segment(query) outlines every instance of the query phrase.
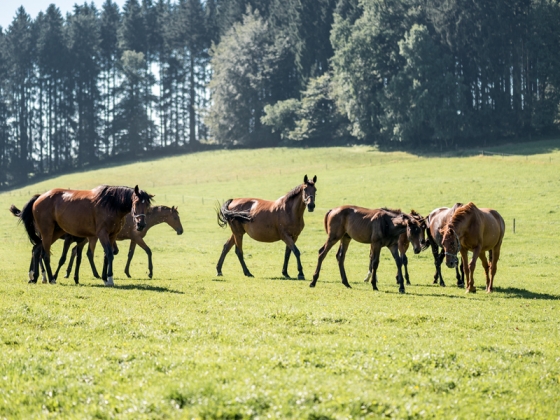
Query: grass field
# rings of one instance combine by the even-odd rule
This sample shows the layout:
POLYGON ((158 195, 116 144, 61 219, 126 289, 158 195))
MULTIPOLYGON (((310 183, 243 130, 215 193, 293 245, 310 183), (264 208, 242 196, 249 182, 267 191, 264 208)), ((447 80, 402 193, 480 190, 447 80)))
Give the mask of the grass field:
MULTIPOLYGON (((200 153, 68 175, 1 194, 0 287, 0 418, 205 418, 209 419, 280 418, 336 419, 355 418, 455 418, 560 419, 560 246, 560 142, 552 141, 487 150, 507 154, 464 157, 420 157, 403 153, 382 153, 369 147, 243 150, 200 153), (327 256, 316 289, 307 287, 317 263, 317 250, 326 241, 322 218, 328 209, 343 204, 413 208, 425 215, 435 208, 459 201, 497 209, 506 221, 507 227, 493 295, 485 294, 483 270, 479 263, 474 277, 479 293, 468 295, 453 285, 453 271, 443 267, 446 289, 432 284, 434 269, 431 252, 408 256, 412 285, 400 296, 394 278, 396 269, 388 250, 383 249, 379 271, 380 293, 362 282, 368 267, 369 247, 352 242, 345 263, 352 290, 341 286, 334 250, 327 256), (169 226, 155 226, 146 239, 154 254, 154 279, 147 279, 147 257, 138 247, 128 280, 123 273, 128 244, 120 243, 121 253, 115 258, 115 288, 109 289, 92 277, 86 260, 82 266, 81 285, 76 287, 71 279, 60 279, 57 285, 27 285, 30 246, 23 228, 7 210, 11 203, 22 207, 32 194, 55 187, 90 188, 103 183, 138 186, 156 195, 156 204, 178 205, 185 233, 178 237, 169 226), (215 266, 228 232, 217 227, 214 206, 227 198, 249 196, 276 199, 301 182, 305 174, 318 176, 315 213, 305 213, 306 227, 298 241, 307 281, 282 279, 283 243, 261 244, 246 238, 244 245, 246 261, 255 278, 245 278, 233 251, 226 258, 223 277, 215 277, 215 266)), ((59 260, 60 242, 53 249, 53 261, 59 260)), ((100 269, 103 254, 98 246, 96 261, 100 269)), ((293 257, 289 272, 297 274, 293 257)))

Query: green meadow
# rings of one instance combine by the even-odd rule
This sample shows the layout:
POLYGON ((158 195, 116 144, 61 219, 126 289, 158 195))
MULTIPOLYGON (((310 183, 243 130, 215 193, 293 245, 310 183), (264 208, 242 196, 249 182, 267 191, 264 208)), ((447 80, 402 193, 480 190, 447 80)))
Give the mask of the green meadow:
MULTIPOLYGON (((560 418, 560 141, 548 141, 445 156, 384 152, 368 147, 239 150, 206 152, 92 170, 59 177, 0 194, 0 259, 0 418, 259 419, 269 418, 334 419, 372 418, 553 419, 560 418), (334 247, 326 258, 316 289, 307 287, 317 264, 317 251, 326 239, 322 218, 328 209, 345 204, 413 209, 426 216, 433 208, 469 201, 499 210, 507 226, 493 294, 484 293, 484 272, 479 262, 475 274, 476 295, 455 287, 454 270, 442 267, 446 288, 433 285, 434 264, 430 250, 409 257, 411 284, 401 296, 395 283, 396 268, 388 250, 384 248, 378 274, 380 292, 362 282, 368 267, 369 246, 351 242, 345 264, 352 290, 341 285, 334 247), (60 276, 57 285, 26 284, 31 247, 24 230, 7 210, 12 203, 21 208, 32 195, 56 187, 87 189, 103 184, 138 186, 156 196, 154 204, 178 206, 185 233, 179 237, 167 224, 154 227, 145 238, 153 252, 154 278, 147 279, 147 255, 137 247, 129 279, 123 274, 129 244, 121 242, 115 261, 115 288, 106 288, 93 275, 84 257, 80 286, 60 276), (226 258, 222 277, 216 277, 215 266, 229 232, 216 225, 216 204, 232 197, 278 198, 301 182, 305 174, 318 177, 315 213, 305 213, 306 226, 298 241, 306 282, 281 277, 284 243, 263 244, 244 237, 245 260, 255 278, 245 278, 233 250, 226 258)), ((59 261, 61 241, 53 247, 53 263, 59 261)), ((98 270, 102 263, 102 249, 98 246, 96 256, 98 270)), ((297 272, 293 256, 288 271, 296 278, 297 272)))

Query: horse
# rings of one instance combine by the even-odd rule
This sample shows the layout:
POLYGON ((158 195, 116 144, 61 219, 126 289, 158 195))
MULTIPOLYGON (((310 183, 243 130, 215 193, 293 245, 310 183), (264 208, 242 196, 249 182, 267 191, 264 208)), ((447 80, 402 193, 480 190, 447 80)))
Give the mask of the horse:
POLYGON ((300 258, 300 252, 296 245, 297 240, 304 227, 304 214, 306 206, 309 212, 314 212, 315 202, 317 175, 311 181, 305 174, 303 182, 275 201, 270 201, 254 198, 239 198, 227 200, 217 212, 218 224, 225 229, 228 224, 233 234, 225 243, 220 257, 216 267, 218 276, 222 276, 222 266, 227 254, 234 245, 239 260, 245 276, 253 278, 244 261, 242 243, 245 232, 253 239, 260 242, 275 242, 281 240, 286 244, 282 275, 286 278, 290 278, 287 269, 290 256, 292 251, 297 260, 298 280, 305 280, 300 258))
POLYGON ((310 287, 315 287, 320 273, 322 262, 333 245, 340 241, 340 246, 336 256, 338 263, 343 285, 350 289, 344 266, 345 257, 350 241, 354 238, 357 242, 370 244, 370 266, 367 281, 371 280, 373 290, 377 290, 377 272, 381 248, 385 246, 390 249, 397 266, 397 274, 400 293, 405 293, 404 279, 402 273, 402 260, 399 254, 398 245, 400 236, 405 232, 413 248, 415 254, 421 252, 424 239, 424 231, 421 226, 423 222, 413 216, 397 210, 384 208, 380 209, 371 209, 350 205, 346 205, 329 210, 326 214, 324 220, 324 226, 328 236, 327 241, 319 250, 318 263, 310 287))
MULTIPOLYGON (((177 207, 155 206, 147 210, 146 215, 146 226, 141 232, 134 229, 134 220, 130 214, 127 214, 123 227, 116 237, 116 241, 130 240, 127 263, 124 271, 128 278, 130 278, 129 268, 137 245, 141 247, 148 256, 149 279, 153 277, 152 251, 145 242, 144 238, 151 227, 165 222, 176 231, 177 235, 181 235, 184 231, 182 226, 177 207)), ((94 276, 98 277, 97 271, 93 260, 93 256, 97 240, 95 237, 84 239, 73 248, 70 259, 65 278, 69 277, 71 272, 74 259, 81 254, 83 246, 89 242, 88 253, 88 257, 94 276)), ((73 239, 70 236, 67 240, 71 244, 73 239)), ((77 271, 74 278, 77 283, 77 273, 77 271)), ((69 247, 65 247, 66 253, 69 247)))
MULTIPOLYGON (((410 243, 408 239, 407 232, 401 234, 399 238, 398 244, 398 248, 399 254, 401 258, 404 271, 404 277, 406 281, 406 285, 411 285, 408 270, 408 258, 406 255, 407 250, 409 249, 410 243)), ((420 222, 421 227, 425 232, 427 229, 426 219, 421 216, 420 214, 413 210, 412 209, 410 216, 416 219, 420 222)), ((421 242, 422 252, 429 246, 428 242, 423 239, 421 242)), ((397 272, 396 279, 398 285, 399 280, 397 272)), ((368 282, 368 276, 365 277, 364 282, 368 282)))
MULTIPOLYGON (((457 209, 462 206, 462 203, 457 203, 451 208, 443 207, 434 209, 427 217, 428 227, 427 234, 429 243, 433 254, 436 271, 434 275, 434 279, 433 284, 437 284, 439 278, 439 285, 442 287, 446 287, 441 272, 441 265, 445 256, 443 249, 440 251, 442 247, 442 235, 440 232, 441 228, 447 225, 449 221, 457 209)), ((456 270, 457 286, 463 288, 464 286, 464 276, 463 263, 455 267, 456 270)))
MULTIPOLYGON (((50 250, 52 243, 67 233, 80 238, 98 237, 105 251, 105 256, 102 277, 106 286, 114 286, 113 275, 113 247, 117 234, 121 230, 126 214, 131 213, 134 220, 136 229, 140 231, 146 227, 145 214, 151 203, 153 196, 141 190, 137 186, 133 189, 128 187, 116 187, 103 185, 90 190, 53 189, 43 194, 34 196, 26 205, 20 215, 29 237, 34 245, 42 245, 34 249, 34 273, 38 273, 38 263, 42 257, 46 267, 49 283, 56 283, 50 267, 50 250)), ((31 281, 36 282, 35 278, 31 281)))
POLYGON ((505 222, 499 213, 495 210, 487 208, 478 208, 474 203, 471 202, 457 209, 446 226, 441 229, 442 243, 446 258, 446 265, 451 268, 457 266, 458 262, 457 253, 460 252, 467 279, 466 293, 476 292, 473 276, 477 259, 480 258, 486 275, 486 292, 490 294, 493 290, 493 284, 505 230, 505 222), (468 250, 473 252, 472 260, 468 263, 468 250), (487 250, 489 254, 488 261, 485 254, 487 250))

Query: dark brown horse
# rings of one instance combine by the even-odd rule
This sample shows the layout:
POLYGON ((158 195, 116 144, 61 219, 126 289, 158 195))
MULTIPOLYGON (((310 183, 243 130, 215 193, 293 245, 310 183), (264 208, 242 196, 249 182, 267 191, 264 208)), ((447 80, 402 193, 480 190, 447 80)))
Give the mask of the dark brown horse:
MULTIPOLYGON (((404 276, 407 285, 411 285, 408 270, 408 258, 406 255, 410 245, 410 241, 408 239, 407 232, 401 234, 399 238, 398 245, 398 249, 402 262, 402 266, 404 270, 404 276)), ((421 225, 421 227, 424 231, 427 229, 426 220, 419 214, 412 209, 410 215, 419 221, 421 225)), ((422 252, 430 245, 426 241, 422 240, 422 252)), ((368 282, 370 274, 369 272, 363 282, 368 282)), ((396 275, 397 285, 399 281, 398 274, 396 275)))
POLYGON ((219 225, 223 227, 229 225, 232 231, 232 235, 226 242, 216 267, 218 276, 222 276, 222 266, 225 258, 230 249, 235 245, 235 250, 243 270, 244 276, 253 277, 244 261, 242 244, 243 236, 246 232, 254 240, 262 242, 275 242, 281 240, 286 244, 284 263, 282 273, 285 277, 289 278, 287 269, 290 256, 292 251, 297 258, 298 279, 305 279, 300 258, 300 252, 295 244, 304 227, 303 215, 306 207, 310 213, 314 210, 316 190, 315 184, 317 180, 316 176, 311 180, 305 175, 303 184, 299 185, 283 196, 274 201, 270 201, 253 198, 239 198, 226 201, 217 212, 219 225))
POLYGON ((131 213, 134 219, 136 230, 142 230, 146 226, 145 215, 153 196, 141 190, 137 186, 133 189, 128 187, 115 187, 103 185, 91 190, 76 190, 54 189, 39 196, 34 196, 26 205, 20 215, 32 244, 42 244, 35 258, 34 274, 38 272, 38 266, 40 259, 44 259, 48 277, 50 283, 56 283, 50 265, 50 250, 52 243, 67 233, 74 236, 83 238, 97 236, 101 242, 105 252, 105 257, 102 277, 106 286, 113 286, 113 247, 118 233, 121 229, 127 213, 131 213))
MULTIPOLYGON (((118 234, 116 238, 117 241, 130 240, 128 257, 125 269, 125 274, 130 278, 129 268, 137 245, 141 247, 148 256, 149 279, 153 277, 152 251, 143 239, 151 227, 165 222, 176 231, 179 236, 183 233, 183 229, 177 208, 164 206, 155 206, 147 210, 146 215, 146 227, 141 231, 135 230, 134 221, 130 213, 126 215, 124 226, 118 234)), ((71 272, 74 259, 80 255, 85 244, 89 242, 88 253, 88 257, 94 276, 98 277, 97 272, 93 258, 97 237, 84 239, 73 248, 65 278, 68 278, 71 272)), ((77 284, 78 269, 77 265, 74 279, 77 284)), ((70 237, 65 240, 73 244, 73 237, 70 237)), ((68 247, 65 246, 64 252, 68 252, 68 247)), ((61 256, 61 266, 64 261, 61 256)))
MULTIPOLYGON (((461 203, 457 203, 451 208, 443 207, 434 209, 427 217, 428 225, 427 235, 429 244, 430 244, 434 259, 434 263, 436 268, 433 284, 437 284, 439 278, 439 286, 446 287, 441 272, 441 265, 445 257, 445 253, 442 247, 442 236, 441 229, 445 227, 457 209, 463 205, 461 203)), ((455 267, 456 270, 457 286, 463 288, 464 286, 464 276, 463 263, 455 267)))
POLYGON ((469 203, 457 209, 446 226, 442 228, 442 244, 446 258, 447 267, 456 267, 458 263, 457 253, 460 252, 467 279, 466 292, 476 292, 473 276, 477 259, 480 258, 486 275, 486 293, 493 292, 493 283, 497 268, 502 243, 505 231, 505 222, 499 213, 493 209, 483 208, 478 208, 470 201, 469 203), (470 263, 468 259, 468 251, 472 251, 473 255, 470 263), (489 254, 488 261, 485 254, 487 250, 489 254))
POLYGON ((399 289, 400 294, 405 292, 404 279, 402 273, 402 263, 398 248, 398 240, 404 232, 413 247, 415 255, 421 251, 424 240, 424 232, 421 221, 410 215, 403 213, 399 210, 383 209, 369 209, 350 205, 346 205, 328 211, 325 216, 324 223, 328 238, 325 244, 320 248, 317 267, 309 287, 314 287, 319 277, 322 262, 331 248, 340 240, 340 246, 336 255, 343 284, 350 288, 345 271, 344 264, 345 257, 350 241, 354 238, 357 242, 370 244, 370 265, 369 274, 366 280, 371 280, 373 289, 377 291, 377 271, 381 248, 385 247, 389 248, 397 265, 399 289))

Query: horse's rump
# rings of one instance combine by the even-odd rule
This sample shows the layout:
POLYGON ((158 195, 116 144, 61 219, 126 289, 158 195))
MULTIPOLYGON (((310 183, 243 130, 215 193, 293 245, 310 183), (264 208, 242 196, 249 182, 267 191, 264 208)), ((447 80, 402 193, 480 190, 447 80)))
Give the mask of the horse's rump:
POLYGON ((233 199, 229 199, 223 203, 221 207, 217 211, 217 220, 220 227, 224 228, 233 221, 238 221, 241 223, 247 223, 252 221, 252 216, 250 210, 231 210, 228 208, 233 199))
POLYGON ((35 226, 33 214, 33 207, 35 203, 40 196, 40 194, 36 194, 26 203, 21 211, 11 204, 10 211, 14 216, 19 217, 19 221, 23 223, 30 241, 34 246, 42 242, 36 231, 35 226))

